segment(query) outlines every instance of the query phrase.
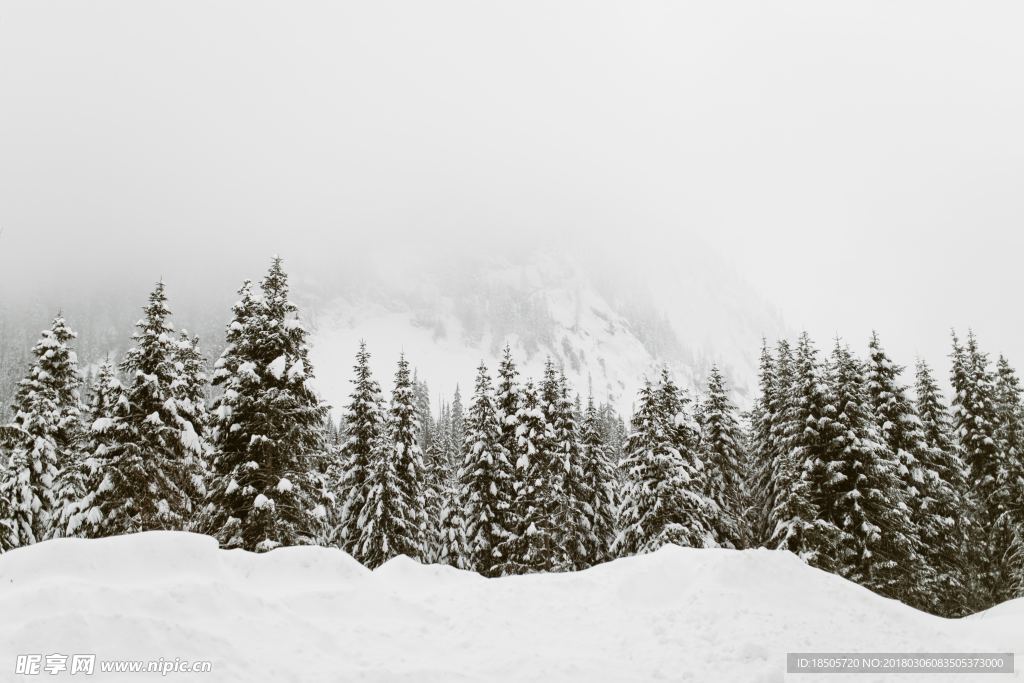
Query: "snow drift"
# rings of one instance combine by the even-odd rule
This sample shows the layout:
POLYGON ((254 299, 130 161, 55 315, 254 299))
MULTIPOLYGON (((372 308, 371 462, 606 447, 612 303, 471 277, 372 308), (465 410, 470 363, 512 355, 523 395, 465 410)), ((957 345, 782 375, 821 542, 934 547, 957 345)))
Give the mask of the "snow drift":
MULTIPOLYGON (((99 659, 184 659, 212 661, 212 673, 170 673, 165 680, 240 681, 639 681, 646 680, 783 681, 786 651, 1024 651, 1024 601, 1015 601, 963 620, 948 620, 927 615, 803 564, 787 552, 663 549, 653 555, 624 559, 579 573, 486 579, 471 573, 397 558, 371 573, 341 551, 311 547, 278 549, 263 555, 219 550, 212 538, 179 532, 156 532, 98 540, 67 539, 48 542, 0 555, 0 668, 13 672, 17 653, 96 653, 99 659)), ((97 673, 88 680, 157 680, 160 675, 97 673)), ((82 676, 43 674, 23 680, 74 680, 82 676)), ((933 683, 944 677, 932 675, 922 678, 933 683)))

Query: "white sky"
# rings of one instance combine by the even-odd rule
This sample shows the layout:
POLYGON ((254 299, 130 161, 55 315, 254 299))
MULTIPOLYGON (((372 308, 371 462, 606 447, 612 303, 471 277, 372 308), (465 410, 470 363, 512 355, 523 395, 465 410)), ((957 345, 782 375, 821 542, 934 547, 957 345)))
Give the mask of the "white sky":
POLYGON ((115 272, 178 272, 202 279, 262 271, 268 253, 281 252, 302 263, 341 261, 363 244, 384 249, 404 237, 444 246, 459 240, 490 246, 547 234, 588 234, 633 252, 683 250, 693 234, 711 243, 775 303, 794 330, 807 326, 825 347, 837 332, 861 346, 873 326, 904 363, 917 351, 941 363, 951 325, 976 327, 986 348, 1024 358, 1020 304, 1024 212, 1024 4, 1017 2, 552 2, 409 1, 307 2, 134 1, 0 2, 0 255, 0 287, 21 294, 14 281, 71 286, 37 261, 74 266, 78 288, 109 264, 115 272))

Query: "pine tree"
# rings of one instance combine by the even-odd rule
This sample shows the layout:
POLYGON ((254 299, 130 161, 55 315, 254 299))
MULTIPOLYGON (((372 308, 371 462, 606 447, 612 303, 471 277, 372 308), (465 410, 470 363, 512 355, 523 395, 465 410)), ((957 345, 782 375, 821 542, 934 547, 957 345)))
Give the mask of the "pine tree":
POLYGON ((581 559, 581 567, 591 566, 614 559, 612 549, 617 530, 618 480, 613 452, 602 435, 603 426, 600 414, 594 403, 593 396, 590 394, 584 415, 580 443, 580 450, 585 490, 588 496, 583 502, 588 524, 585 552, 581 559))
POLYGON ((1007 528, 1011 566, 1008 591, 1017 596, 1024 596, 1024 442, 1024 406, 1021 401, 1022 390, 1018 377, 1006 358, 1000 355, 996 365, 994 384, 996 415, 996 435, 1001 461, 997 486, 1002 493, 1004 511, 1001 521, 1007 528))
POLYGON ((550 476, 552 488, 557 540, 556 545, 563 555, 557 562, 557 568, 563 570, 582 569, 591 565, 590 559, 595 543, 593 535, 593 515, 588 504, 597 495, 590 488, 591 482, 585 471, 575 407, 571 398, 569 384, 563 372, 555 376, 553 363, 548 359, 551 378, 551 394, 555 397, 544 406, 545 417, 552 430, 550 476))
POLYGON ((469 561, 466 556, 466 534, 465 503, 462 488, 457 477, 447 481, 440 494, 438 516, 436 524, 427 523, 431 546, 426 549, 431 562, 442 564, 464 569, 470 569, 469 561))
POLYGON ((105 424, 112 419, 124 400, 124 389, 118 376, 116 367, 108 354, 100 364, 91 384, 89 392, 90 398, 87 412, 90 429, 96 429, 96 421, 103 420, 105 424))
POLYGON ((993 375, 988 368, 987 355, 980 351, 975 336, 969 332, 966 347, 962 347, 954 333, 952 360, 952 381, 954 392, 953 423, 964 462, 968 470, 968 489, 973 513, 973 524, 970 547, 974 550, 971 558, 976 585, 971 591, 977 598, 976 608, 983 608, 1016 597, 1019 592, 1024 558, 1020 539, 1008 514, 1014 503, 1001 483, 1006 480, 1007 466, 998 442, 998 413, 993 375))
POLYGON ((750 543, 747 520, 744 513, 748 506, 742 472, 746 459, 743 446, 744 438, 735 409, 726 392, 724 379, 717 366, 712 366, 708 379, 707 392, 703 404, 701 448, 705 465, 706 494, 714 501, 720 512, 715 517, 716 526, 715 531, 718 544, 733 548, 747 547, 750 543))
POLYGON ((517 458, 513 486, 515 492, 511 507, 512 536, 500 549, 503 559, 501 574, 517 574, 557 570, 564 561, 563 551, 559 546, 559 531, 557 525, 561 486, 554 450, 554 431, 546 416, 545 406, 558 398, 557 378, 553 374, 553 368, 549 368, 551 375, 547 375, 539 390, 529 381, 521 390, 519 409, 515 417, 517 458))
POLYGON ((76 354, 68 344, 77 336, 67 326, 62 315, 58 313, 49 329, 44 331, 32 350, 34 360, 26 377, 19 384, 12 408, 14 421, 0 430, 0 520, 0 552, 38 542, 51 535, 62 535, 62 528, 52 523, 60 520, 65 504, 72 504, 79 495, 80 478, 70 476, 81 469, 80 379, 76 354))
MULTIPOLYGON (((1008 514, 1012 516, 1020 512, 1020 505, 1024 503, 1024 409, 1020 380, 1006 358, 1000 354, 997 362, 995 379, 996 425, 996 435, 1003 462, 1000 475, 999 487, 1006 492, 1008 514)), ((1014 521, 1024 530, 1024 521, 1017 516, 1014 521)))
POLYGON ((417 409, 417 415, 420 425, 419 444, 420 448, 423 453, 429 453, 431 446, 431 436, 433 429, 433 420, 431 412, 431 405, 429 388, 426 382, 418 379, 414 372, 414 382, 415 401, 417 409))
POLYGON ((507 536, 499 547, 491 553, 500 560, 492 569, 498 575, 520 573, 518 567, 512 564, 519 556, 516 546, 522 542, 519 536, 522 526, 516 505, 521 485, 519 466, 521 451, 519 439, 519 418, 524 399, 523 389, 519 382, 519 373, 511 353, 510 345, 506 345, 498 369, 495 399, 499 428, 498 447, 501 453, 501 461, 509 463, 509 476, 505 479, 497 479, 496 486, 505 486, 496 493, 497 500, 507 503, 508 507, 500 511, 500 527, 506 531, 507 536))
POLYGON ((206 399, 209 383, 209 379, 206 373, 206 361, 200 350, 198 336, 190 336, 188 332, 183 330, 179 336, 175 361, 176 362, 177 376, 172 387, 176 397, 181 403, 182 411, 187 411, 198 432, 204 436, 210 421, 206 406, 206 399))
POLYGON ((798 342, 796 355, 790 361, 788 345, 781 345, 776 367, 776 404, 786 412, 779 417, 775 433, 774 504, 768 515, 768 547, 789 550, 808 562, 825 569, 833 569, 838 531, 822 514, 816 499, 819 482, 815 481, 823 461, 829 458, 830 441, 827 434, 834 411, 829 399, 817 353, 807 333, 803 333, 798 342))
POLYGON ((450 411, 450 426, 451 454, 454 472, 461 465, 462 445, 465 441, 464 406, 463 408, 461 394, 457 384, 450 411))
POLYGON ((427 524, 424 491, 424 464, 417 438, 419 430, 414 394, 409 366, 403 354, 398 363, 388 418, 384 426, 385 431, 377 441, 376 448, 366 473, 364 502, 357 516, 359 534, 355 557, 368 567, 375 568, 397 555, 403 555, 422 560, 426 553, 427 524))
POLYGON ((514 495, 511 502, 510 517, 512 522, 511 535, 500 549, 503 561, 499 572, 504 575, 542 571, 551 566, 554 552, 552 541, 553 519, 541 519, 546 510, 543 489, 545 482, 539 475, 541 468, 541 459, 546 456, 546 424, 538 393, 532 381, 528 381, 521 389, 519 407, 515 416, 516 432, 516 458, 513 483, 514 495))
POLYGON ((639 394, 637 410, 631 422, 632 430, 625 444, 625 458, 621 464, 626 476, 621 513, 621 528, 613 550, 619 556, 651 552, 668 543, 696 547, 711 547, 715 545, 713 527, 709 517, 713 512, 715 503, 704 495, 703 477, 695 451, 696 441, 691 419, 685 412, 685 399, 668 375, 667 371, 663 371, 660 385, 655 386, 647 382, 639 394))
MULTIPOLYGON (((257 295, 248 281, 243 284, 227 334, 228 344, 217 363, 213 382, 225 390, 217 402, 213 433, 214 461, 208 513, 210 531, 224 547, 237 547, 252 551, 267 551, 280 546, 314 544, 322 537, 328 506, 324 498, 323 471, 326 454, 328 410, 310 386, 313 371, 308 354, 307 335, 288 296, 287 278, 280 259, 276 257, 257 295)), ((181 397, 192 405, 201 405, 200 368, 193 345, 183 338, 180 357, 185 369, 181 397)))
POLYGON ((925 448, 919 459, 924 473, 922 508, 931 522, 918 526, 926 562, 932 573, 930 610, 944 616, 962 616, 969 602, 966 593, 968 585, 966 564, 963 559, 967 549, 968 524, 961 521, 966 509, 964 472, 964 466, 957 453, 949 431, 949 414, 930 369, 923 360, 918 360, 915 377, 916 411, 920 421, 925 448))
POLYGON ((81 457, 78 467, 67 467, 61 473, 59 479, 61 492, 58 497, 64 500, 64 504, 52 521, 52 536, 79 536, 84 530, 84 516, 92 496, 90 486, 98 466, 95 454, 104 452, 110 445, 110 427, 117 411, 126 409, 127 403, 123 387, 117 375, 116 367, 108 355, 100 364, 92 379, 89 391, 89 402, 85 412, 84 432, 81 444, 81 457))
POLYGON ((353 389, 345 415, 348 437, 342 448, 340 470, 334 477, 338 484, 340 505, 339 510, 339 527, 336 533, 337 542, 342 549, 355 557, 361 536, 360 517, 366 501, 366 484, 368 473, 380 441, 384 435, 385 417, 380 387, 373 378, 369 365, 370 354, 366 350, 365 342, 361 342, 354 369, 353 389))
POLYGON ((507 494, 511 489, 511 480, 514 474, 512 466, 500 445, 501 424, 489 374, 482 361, 478 369, 474 393, 465 424, 465 455, 459 480, 465 525, 464 538, 464 556, 466 567, 487 576, 497 576, 501 560, 500 548, 510 535, 509 529, 505 526, 511 502, 507 494))
POLYGON ((94 471, 88 492, 80 505, 85 516, 84 533, 94 537, 161 529, 187 529, 193 520, 193 503, 203 491, 201 463, 204 445, 189 415, 189 411, 176 396, 173 388, 178 380, 176 362, 178 350, 163 285, 160 281, 150 296, 134 336, 135 346, 127 352, 121 367, 128 380, 124 396, 113 418, 99 433, 102 443, 92 457, 94 471))
POLYGON ((901 599, 923 609, 942 610, 941 601, 949 596, 950 582, 955 576, 946 557, 956 546, 949 543, 954 537, 954 530, 947 515, 946 504, 937 502, 948 499, 950 494, 942 474, 929 465, 930 457, 922 423, 898 378, 905 368, 892 362, 881 346, 877 333, 873 333, 869 344, 870 352, 866 385, 872 411, 883 441, 895 459, 914 532, 920 539, 919 550, 922 556, 916 576, 905 574, 906 584, 901 599))
MULTIPOLYGON (((861 365, 838 339, 832 356, 831 385, 834 415, 827 428, 831 446, 815 471, 819 507, 824 518, 838 528, 840 533, 836 556, 839 573, 884 595, 907 600, 921 566, 917 539, 899 469, 905 466, 887 446, 875 423, 861 365)), ((879 398, 894 419, 900 407, 887 404, 894 387, 893 365, 886 363, 875 338, 873 346, 882 374, 873 374, 879 398)), ((903 421, 900 425, 885 424, 889 434, 895 434, 898 427, 906 429, 909 425, 903 421)))
POLYGON ((451 414, 449 408, 442 403, 438 410, 438 417, 430 427, 430 448, 425 454, 425 495, 427 514, 430 524, 428 535, 428 561, 435 563, 448 563, 456 560, 461 551, 453 545, 452 535, 460 532, 453 526, 457 515, 455 493, 456 469, 453 465, 455 446, 451 438, 451 414))
POLYGON ((518 371, 512 357, 510 347, 506 346, 504 350, 504 356, 499 366, 496 399, 499 419, 501 423, 500 445, 506 453, 506 458, 514 465, 518 460, 519 456, 517 432, 517 418, 522 400, 522 394, 518 379, 518 371))
POLYGON ((601 440, 608 452, 608 456, 615 465, 616 479, 621 485, 622 479, 622 469, 619 465, 623 459, 625 441, 628 434, 625 422, 610 403, 604 402, 598 406, 598 414, 600 422, 600 430, 601 440))
POLYGON ((776 363, 771 354, 766 340, 762 340, 759 373, 759 393, 750 413, 751 435, 751 456, 752 464, 749 487, 752 508, 750 515, 752 542, 761 544, 769 537, 768 526, 769 514, 775 503, 776 497, 774 487, 778 479, 776 475, 777 451, 773 437, 778 417, 774 411, 777 393, 776 363))

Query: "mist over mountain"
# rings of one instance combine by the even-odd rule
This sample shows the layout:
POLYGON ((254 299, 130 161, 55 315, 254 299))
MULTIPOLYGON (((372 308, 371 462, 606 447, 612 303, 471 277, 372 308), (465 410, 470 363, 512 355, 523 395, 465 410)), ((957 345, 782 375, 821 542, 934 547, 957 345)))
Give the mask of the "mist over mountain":
POLYGON ((718 363, 743 398, 755 379, 755 362, 761 336, 775 337, 784 329, 781 318, 752 288, 702 245, 695 245, 681 268, 662 270, 656 257, 647 271, 631 270, 601 254, 543 250, 511 255, 493 251, 471 258, 460 256, 402 266, 404 278, 390 283, 385 269, 378 278, 333 290, 307 290, 313 334, 313 359, 326 397, 336 406, 344 402, 352 359, 361 339, 374 355, 374 369, 387 387, 399 353, 404 352, 434 392, 450 397, 458 382, 465 393, 481 360, 493 369, 507 343, 526 376, 538 376, 545 359, 551 356, 583 397, 592 388, 596 400, 612 402, 627 416, 642 379, 667 363, 685 384, 697 388, 713 363, 718 363))
MULTIPOLYGON (((711 248, 695 240, 676 252, 634 258, 625 247, 615 255, 605 246, 578 241, 573 248, 542 241, 529 248, 476 248, 471 244, 430 246, 420 241, 347 253, 330 263, 320 262, 306 249, 286 264, 292 276, 292 294, 312 334, 312 354, 318 387, 337 412, 347 403, 352 361, 360 340, 366 340, 378 378, 387 389, 399 355, 403 351, 436 397, 450 398, 459 384, 465 392, 481 359, 493 370, 505 344, 509 344, 525 376, 536 375, 549 355, 565 372, 581 396, 592 390, 597 401, 610 401, 627 417, 641 382, 666 363, 684 384, 698 389, 712 363, 718 363, 734 387, 741 404, 755 380, 755 363, 761 337, 775 338, 785 329, 780 315, 711 248)), ((25 369, 31 344, 59 308, 79 334, 76 346, 85 369, 109 353, 116 357, 127 348, 140 308, 161 270, 156 264, 149 278, 140 273, 122 275, 120 283, 99 281, 83 288, 39 287, 34 293, 0 304, 0 335, 6 351, 0 393, 5 400, 25 369)), ((240 262, 188 275, 185 267, 170 268, 166 280, 176 327, 199 335, 204 353, 212 362, 224 345, 224 329, 243 274, 240 262)), ((259 280, 270 257, 246 260, 248 278, 259 280)))

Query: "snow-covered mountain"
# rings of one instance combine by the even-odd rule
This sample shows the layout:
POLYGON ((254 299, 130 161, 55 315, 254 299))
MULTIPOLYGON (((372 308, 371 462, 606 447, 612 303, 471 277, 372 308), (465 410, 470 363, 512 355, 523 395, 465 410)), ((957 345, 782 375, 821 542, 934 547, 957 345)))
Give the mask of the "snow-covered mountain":
POLYGON ((755 378, 756 360, 762 335, 774 337, 784 329, 780 318, 753 288, 712 253, 698 245, 687 254, 646 254, 642 260, 560 250, 539 250, 517 255, 490 252, 483 256, 452 255, 442 260, 421 260, 412 255, 385 263, 367 264, 332 287, 316 281, 298 285, 297 293, 312 324, 313 359, 321 392, 337 409, 346 403, 353 359, 361 339, 367 342, 378 378, 388 388, 399 353, 404 352, 435 395, 451 396, 458 382, 464 395, 470 391, 476 367, 484 360, 493 373, 505 343, 510 345, 524 377, 539 377, 545 358, 551 356, 583 396, 591 385, 597 400, 610 400, 627 416, 644 377, 651 376, 667 363, 679 379, 694 388, 702 382, 711 364, 717 362, 736 387, 737 400, 744 405, 755 378))

